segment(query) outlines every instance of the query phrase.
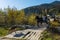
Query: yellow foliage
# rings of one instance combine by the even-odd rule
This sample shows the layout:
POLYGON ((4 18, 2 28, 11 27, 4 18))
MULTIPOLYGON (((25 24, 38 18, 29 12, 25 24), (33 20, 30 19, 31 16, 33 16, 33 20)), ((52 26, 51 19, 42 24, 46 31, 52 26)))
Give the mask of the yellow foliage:
POLYGON ((24 10, 20 10, 22 11, 19 11, 19 14, 16 19, 16 23, 21 24, 25 23, 24 22, 25 15, 24 10))
POLYGON ((52 22, 50 22, 52 26, 56 26, 60 25, 58 22, 54 21, 52 22))
POLYGON ((33 14, 29 16, 28 19, 28 23, 32 25, 36 25, 35 15, 33 14))

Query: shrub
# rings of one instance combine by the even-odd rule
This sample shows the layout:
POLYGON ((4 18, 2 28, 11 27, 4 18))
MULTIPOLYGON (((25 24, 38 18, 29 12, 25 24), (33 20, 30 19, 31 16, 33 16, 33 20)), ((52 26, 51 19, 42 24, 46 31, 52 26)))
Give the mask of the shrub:
POLYGON ((9 31, 3 28, 0 28, 0 36, 5 36, 8 32, 9 31))

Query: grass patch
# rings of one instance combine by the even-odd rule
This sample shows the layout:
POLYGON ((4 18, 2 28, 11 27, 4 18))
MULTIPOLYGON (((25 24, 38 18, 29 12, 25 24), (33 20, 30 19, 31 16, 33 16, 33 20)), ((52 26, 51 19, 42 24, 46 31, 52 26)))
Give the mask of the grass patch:
POLYGON ((25 28, 16 28, 16 30, 25 30, 25 28))
MULTIPOLYGON (((0 36, 4 36, 8 34, 9 32, 9 27, 4 27, 6 26, 2 27, 4 26, 0 27, 0 36)), ((24 28, 16 28, 16 31, 20 30, 24 30, 24 28)))
POLYGON ((50 33, 52 32, 46 30, 42 33, 43 35, 41 39, 42 40, 60 40, 60 35, 58 34, 50 33))
POLYGON ((0 36, 4 36, 7 35, 8 32, 9 31, 4 28, 0 27, 0 36))
POLYGON ((56 27, 60 25, 60 23, 56 22, 58 21, 52 21, 54 22, 50 22, 51 26, 56 27))

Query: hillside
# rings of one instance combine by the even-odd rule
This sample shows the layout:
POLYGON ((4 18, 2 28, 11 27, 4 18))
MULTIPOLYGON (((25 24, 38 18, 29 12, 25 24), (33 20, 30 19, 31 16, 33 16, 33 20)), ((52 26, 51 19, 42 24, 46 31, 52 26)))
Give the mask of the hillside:
POLYGON ((49 14, 49 10, 54 9, 53 12, 51 11, 53 14, 55 10, 56 12, 58 9, 58 13, 60 13, 60 1, 53 1, 55 2, 43 4, 39 5, 26 8, 24 10, 26 14, 32 14, 30 13, 40 14, 44 12, 45 13, 47 12, 44 10, 47 10, 49 14))

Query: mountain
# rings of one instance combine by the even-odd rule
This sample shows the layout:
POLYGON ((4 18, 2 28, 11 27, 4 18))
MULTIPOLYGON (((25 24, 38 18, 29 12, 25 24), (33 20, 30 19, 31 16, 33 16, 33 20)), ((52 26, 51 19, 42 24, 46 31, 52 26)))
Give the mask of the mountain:
POLYGON ((43 4, 35 6, 29 7, 24 9, 24 12, 27 14, 31 14, 32 13, 37 14, 44 13, 41 11, 45 11, 46 8, 47 10, 47 11, 54 8, 56 9, 55 12, 58 8, 58 12, 60 12, 60 1, 53 1, 55 2, 43 4))

